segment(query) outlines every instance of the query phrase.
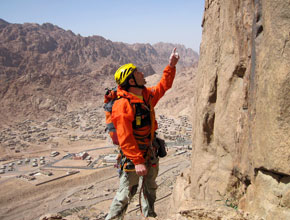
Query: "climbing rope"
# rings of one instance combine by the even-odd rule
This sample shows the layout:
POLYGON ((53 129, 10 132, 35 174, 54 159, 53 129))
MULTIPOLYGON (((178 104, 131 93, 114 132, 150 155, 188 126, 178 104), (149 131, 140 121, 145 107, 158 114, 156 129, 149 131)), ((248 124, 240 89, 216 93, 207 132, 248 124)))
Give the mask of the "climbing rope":
POLYGON ((146 198, 146 196, 144 192, 144 188, 145 176, 143 176, 142 182, 139 194, 139 201, 140 211, 142 216, 145 220, 149 219, 143 214, 142 207, 142 201, 140 200, 142 200, 141 196, 142 198, 142 192, 145 200, 146 198))

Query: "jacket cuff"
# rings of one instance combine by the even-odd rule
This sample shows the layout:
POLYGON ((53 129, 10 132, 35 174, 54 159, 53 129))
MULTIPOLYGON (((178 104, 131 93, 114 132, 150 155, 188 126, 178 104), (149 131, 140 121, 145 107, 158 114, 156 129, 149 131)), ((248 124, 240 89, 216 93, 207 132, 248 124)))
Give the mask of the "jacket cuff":
POLYGON ((167 67, 168 67, 173 70, 177 69, 176 68, 176 66, 172 67, 168 64, 167 67))
POLYGON ((135 164, 133 165, 144 164, 145 163, 145 159, 142 157, 143 158, 138 158, 138 159, 131 161, 135 164))

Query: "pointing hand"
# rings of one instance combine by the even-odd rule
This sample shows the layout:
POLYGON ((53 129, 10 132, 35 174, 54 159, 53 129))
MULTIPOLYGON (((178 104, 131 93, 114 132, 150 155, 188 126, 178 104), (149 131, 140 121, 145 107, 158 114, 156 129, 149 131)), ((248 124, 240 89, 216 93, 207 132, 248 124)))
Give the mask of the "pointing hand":
POLYGON ((175 67, 175 66, 177 63, 179 59, 180 58, 178 53, 176 52, 176 48, 174 48, 170 56, 169 60, 169 64, 171 67, 175 67))

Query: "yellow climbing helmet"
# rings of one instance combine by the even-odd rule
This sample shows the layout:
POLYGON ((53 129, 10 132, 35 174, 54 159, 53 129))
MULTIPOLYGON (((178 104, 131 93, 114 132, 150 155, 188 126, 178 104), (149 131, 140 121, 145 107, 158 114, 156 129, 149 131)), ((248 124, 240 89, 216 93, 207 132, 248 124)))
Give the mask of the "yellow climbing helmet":
POLYGON ((129 63, 127 64, 126 64, 122 66, 116 71, 115 75, 115 79, 117 83, 117 84, 122 86, 128 77, 129 76, 138 68, 134 65, 135 64, 129 63))

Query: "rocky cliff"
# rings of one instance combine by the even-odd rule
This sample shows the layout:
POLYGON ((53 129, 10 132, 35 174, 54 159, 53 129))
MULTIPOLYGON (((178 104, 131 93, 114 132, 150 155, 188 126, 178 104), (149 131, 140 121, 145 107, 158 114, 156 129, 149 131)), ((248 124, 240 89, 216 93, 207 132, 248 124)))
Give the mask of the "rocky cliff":
POLYGON ((2 122, 0 126, 4 123, 9 123, 16 119, 27 118, 42 118, 54 114, 62 113, 80 107, 101 106, 103 99, 104 88, 115 86, 112 75, 120 65, 131 62, 138 66, 147 76, 161 71, 167 65, 169 56, 173 47, 177 47, 181 55, 188 58, 181 60, 179 67, 180 68, 191 66, 197 61, 199 55, 191 49, 186 49, 183 45, 178 45, 159 43, 154 45, 146 44, 128 44, 107 40, 100 36, 83 37, 72 32, 64 30, 54 25, 47 23, 41 25, 32 23, 18 24, 12 24, 0 19, 0 98, 1 102, 0 111, 0 119, 2 122))
MULTIPOLYGON (((205 203, 220 203, 225 206, 249 213, 254 216, 265 219, 290 219, 290 71, 290 4, 289 0, 277 0, 273 1, 259 0, 232 1, 220 0, 206 0, 203 21, 202 42, 200 48, 200 59, 194 84, 193 135, 192 167, 188 175, 182 175, 176 188, 185 192, 182 196, 177 189, 174 206, 180 207, 190 200, 200 200, 199 205, 205 203)), ((216 214, 214 219, 223 218, 222 214, 218 215, 218 209, 214 209, 215 205, 210 204, 211 208, 203 208, 199 216, 205 216, 206 210, 216 214)), ((189 206, 186 213, 189 220, 190 212, 194 216, 193 206, 189 206)), ((249 219, 245 215, 241 217, 234 217, 229 219, 249 219)), ((183 219, 184 213, 181 208, 179 219, 183 219)))

